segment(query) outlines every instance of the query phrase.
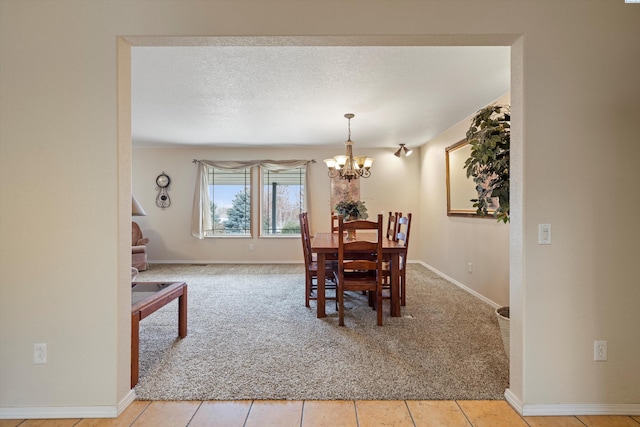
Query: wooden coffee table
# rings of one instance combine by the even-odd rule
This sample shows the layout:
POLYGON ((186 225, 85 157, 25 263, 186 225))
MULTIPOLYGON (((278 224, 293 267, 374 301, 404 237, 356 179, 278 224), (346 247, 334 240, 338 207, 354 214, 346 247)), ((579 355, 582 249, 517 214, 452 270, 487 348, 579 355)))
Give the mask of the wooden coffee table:
POLYGON ((138 383, 139 367, 139 322, 146 317, 177 298, 179 306, 178 315, 178 336, 183 339, 187 334, 187 284, 184 282, 132 282, 132 319, 131 323, 132 327, 131 340, 131 389, 138 383))

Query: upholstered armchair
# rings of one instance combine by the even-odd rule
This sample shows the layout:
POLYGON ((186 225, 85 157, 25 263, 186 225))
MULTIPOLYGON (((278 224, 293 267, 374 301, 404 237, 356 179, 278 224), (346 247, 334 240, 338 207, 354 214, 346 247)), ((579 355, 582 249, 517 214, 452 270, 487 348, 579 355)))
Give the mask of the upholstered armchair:
POLYGON ((132 222, 132 266, 141 271, 148 269, 146 247, 150 239, 143 237, 142 232, 139 226, 136 222, 132 222))

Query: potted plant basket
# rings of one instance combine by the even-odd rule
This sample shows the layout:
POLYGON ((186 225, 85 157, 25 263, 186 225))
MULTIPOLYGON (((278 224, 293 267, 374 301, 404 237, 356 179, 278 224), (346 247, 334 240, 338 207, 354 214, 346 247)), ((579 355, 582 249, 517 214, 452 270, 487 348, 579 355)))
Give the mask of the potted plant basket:
POLYGON ((500 330, 505 352, 508 359, 510 352, 510 310, 508 306, 504 306, 496 309, 495 313, 497 317, 500 330))

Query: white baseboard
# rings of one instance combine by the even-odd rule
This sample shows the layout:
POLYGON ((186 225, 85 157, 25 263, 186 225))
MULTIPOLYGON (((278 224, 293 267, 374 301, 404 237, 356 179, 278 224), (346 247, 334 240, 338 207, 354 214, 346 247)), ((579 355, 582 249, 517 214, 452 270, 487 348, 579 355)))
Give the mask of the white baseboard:
POLYGON ((524 405, 522 416, 563 416, 586 415, 609 415, 632 416, 640 415, 640 404, 539 404, 535 405, 524 405))
MULTIPOLYGON (((421 261, 417 261, 416 263, 419 263, 439 276, 443 278, 464 290, 474 296, 490 305, 496 309, 502 306, 479 293, 441 272, 429 265, 421 261)), ((410 263, 412 261, 407 261, 410 263)))
POLYGON ((288 261, 284 260, 249 260, 251 261, 243 260, 200 260, 196 261, 192 260, 155 260, 153 261, 149 260, 147 264, 182 264, 191 265, 222 264, 256 264, 261 265, 284 264, 298 264, 303 265, 305 261, 301 260, 292 260, 288 261))
POLYGON ((507 402, 521 415, 523 415, 523 407, 522 403, 513 393, 510 389, 506 389, 504 395, 507 402))
POLYGON ((0 408, 0 419, 53 419, 76 418, 117 418, 136 398, 135 392, 132 390, 115 406, 98 406, 64 407, 24 407, 0 408))
POLYGON ((134 390, 132 388, 127 395, 118 403, 117 410, 117 416, 119 416, 132 402, 136 400, 137 397, 134 390))
POLYGON ((507 402, 522 416, 566 416, 589 415, 610 415, 633 416, 640 415, 640 404, 524 404, 512 393, 510 389, 507 389, 504 395, 507 402))

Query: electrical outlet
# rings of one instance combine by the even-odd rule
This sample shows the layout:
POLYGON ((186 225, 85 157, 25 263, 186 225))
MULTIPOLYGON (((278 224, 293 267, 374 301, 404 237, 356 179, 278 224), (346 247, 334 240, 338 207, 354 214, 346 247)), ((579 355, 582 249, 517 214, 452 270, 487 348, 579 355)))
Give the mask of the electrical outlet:
POLYGON ((594 341, 594 361, 606 361, 607 359, 607 341, 594 341))
POLYGON ((468 264, 468 272, 471 273, 472 273, 473 269, 473 265, 470 261, 468 264))
POLYGON ((250 243, 249 246, 249 251, 253 251, 254 250, 254 246, 253 243, 250 243))
POLYGON ((35 343, 34 346, 33 363, 36 364, 46 364, 47 362, 47 344, 45 343, 35 343))

